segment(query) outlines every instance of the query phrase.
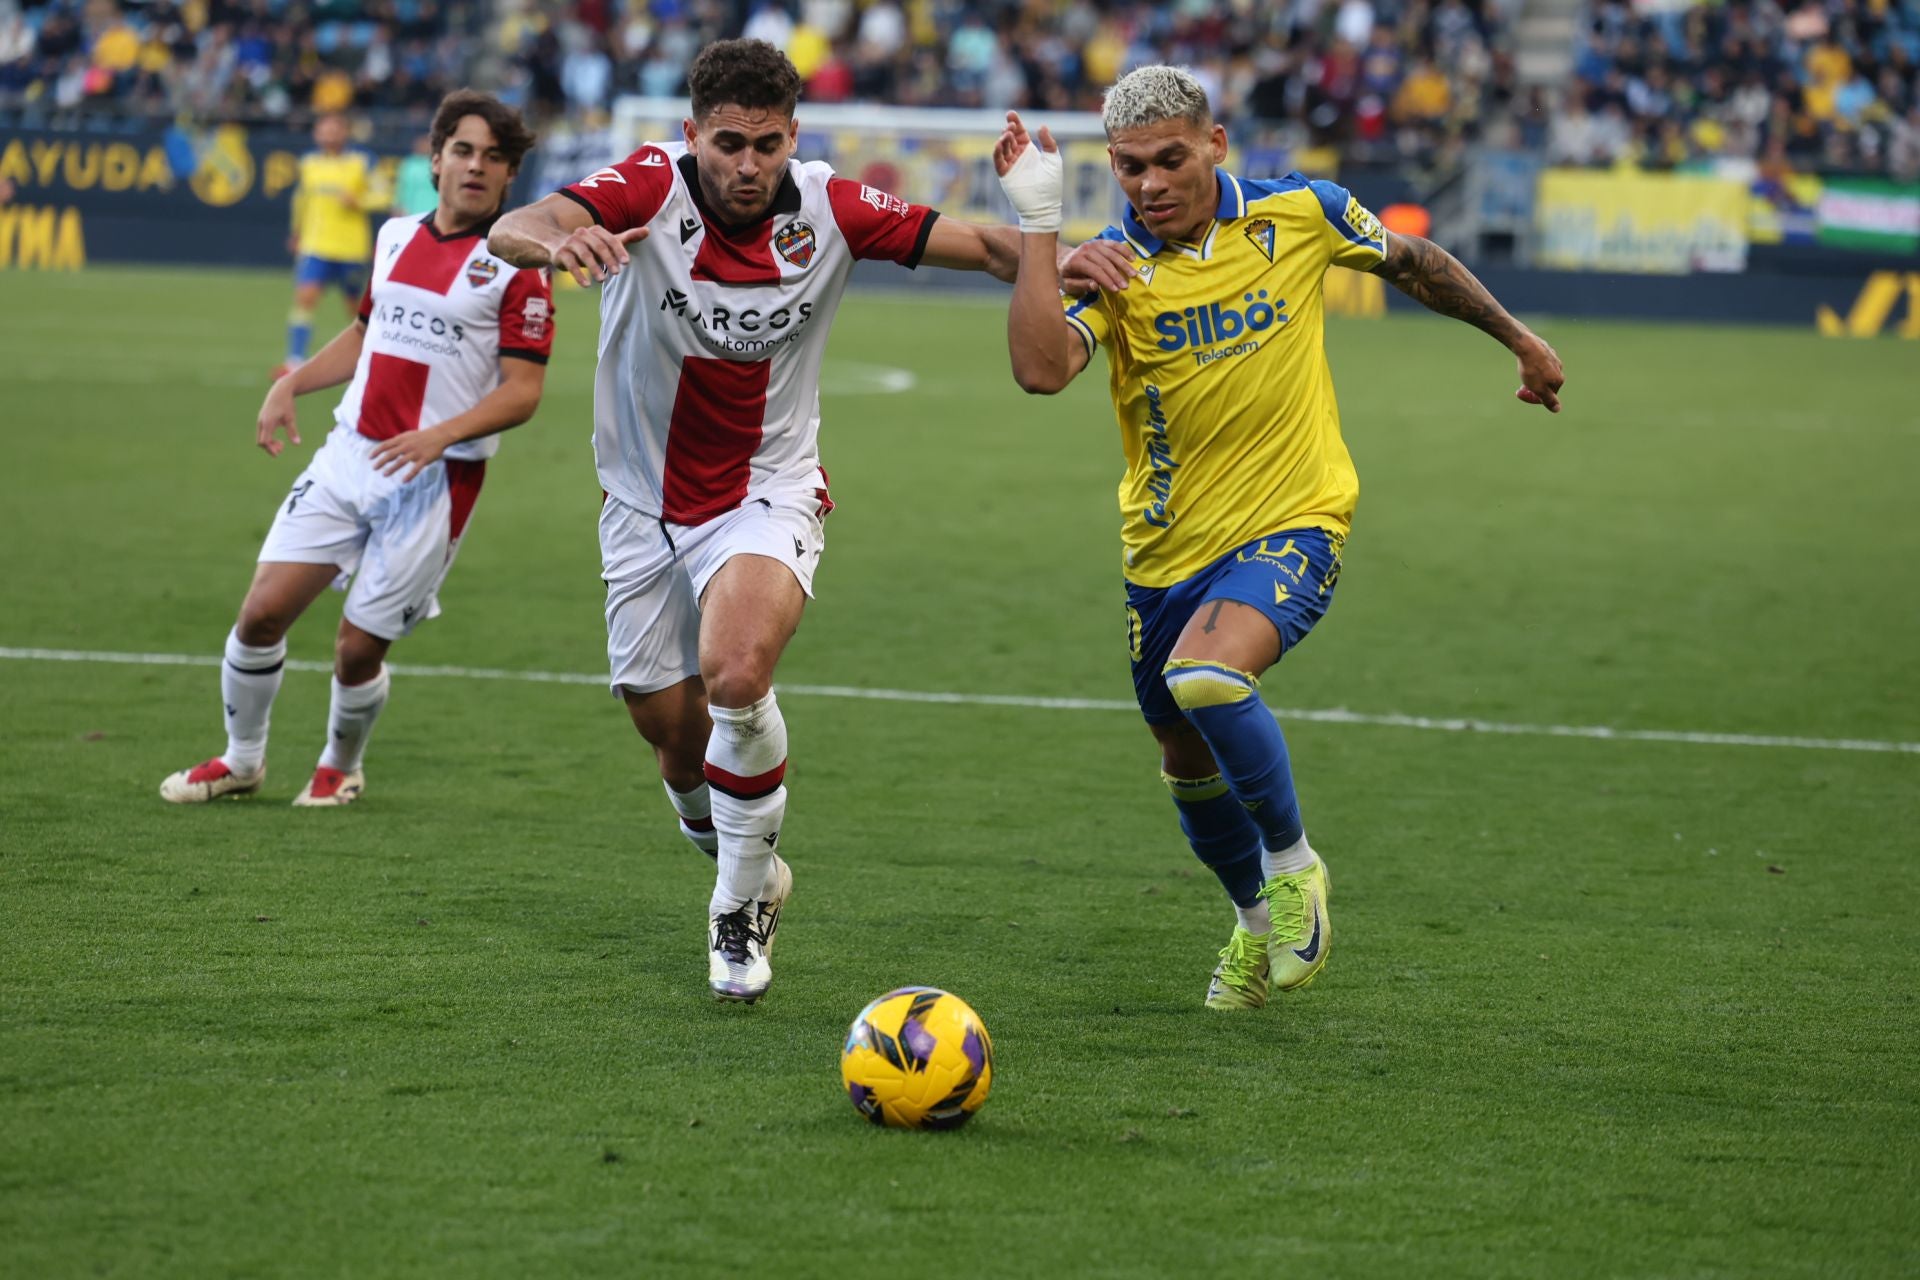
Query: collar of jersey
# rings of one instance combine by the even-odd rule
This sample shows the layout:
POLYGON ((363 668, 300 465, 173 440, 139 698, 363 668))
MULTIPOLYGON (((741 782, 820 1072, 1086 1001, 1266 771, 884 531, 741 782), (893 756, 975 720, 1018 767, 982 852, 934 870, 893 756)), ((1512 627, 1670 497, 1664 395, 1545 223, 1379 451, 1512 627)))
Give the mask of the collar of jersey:
POLYGON ((691 197, 704 222, 730 233, 756 226, 777 214, 798 213, 802 207, 802 194, 792 176, 791 166, 785 173, 768 209, 762 216, 746 223, 734 223, 714 211, 708 206, 698 179, 697 163, 691 153, 680 156, 678 163, 679 169, 691 197))
POLYGON ((434 239, 443 243, 473 236, 483 236, 489 233, 492 226, 500 215, 496 212, 468 229, 450 234, 441 234, 434 222, 434 212, 430 211, 421 218, 420 223, 434 239))
MULTIPOLYGON (((1225 170, 1216 168, 1216 179, 1219 197, 1215 218, 1221 221, 1239 218, 1245 215, 1246 199, 1240 181, 1225 170)), ((1152 257, 1169 243, 1152 235, 1138 219, 1132 207, 1128 206, 1123 213, 1122 230, 1130 244, 1144 257, 1152 257)), ((1210 232, 1205 241, 1209 244, 1212 238, 1210 232)))

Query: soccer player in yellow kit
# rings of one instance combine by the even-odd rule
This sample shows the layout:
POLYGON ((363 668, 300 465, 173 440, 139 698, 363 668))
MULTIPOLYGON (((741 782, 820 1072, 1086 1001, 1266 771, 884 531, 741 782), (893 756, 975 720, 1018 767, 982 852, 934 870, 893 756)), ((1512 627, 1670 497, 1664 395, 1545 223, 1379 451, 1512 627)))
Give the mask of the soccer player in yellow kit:
POLYGON ((1053 394, 1068 384, 1103 346, 1128 469, 1120 485, 1129 642, 1137 700, 1161 750, 1163 775, 1194 853, 1217 874, 1238 917, 1206 994, 1210 1008, 1260 1008, 1270 991, 1304 988, 1323 968, 1332 940, 1326 867, 1307 841, 1283 735, 1257 694, 1259 677, 1305 637, 1330 606, 1358 493, 1324 352, 1322 281, 1331 264, 1377 273, 1434 311, 1476 324, 1517 356, 1523 401, 1558 412, 1562 365, 1548 344, 1511 317, 1455 258, 1424 239, 1390 233, 1341 186, 1292 174, 1275 181, 1247 181, 1220 169, 1228 144, 1197 81, 1178 68, 1150 65, 1127 74, 1110 89, 1103 106, 1112 169, 1130 203, 1120 225, 1072 255, 1108 256, 1132 269, 1127 287, 1061 299, 1055 263, 1062 194, 1061 159, 1045 129, 1035 146, 1015 113, 995 149, 996 169, 1022 224, 1022 255, 1008 322, 1015 381, 1028 393, 1053 394))
POLYGON ((331 113, 320 117, 313 126, 316 149, 300 159, 298 184, 293 198, 291 247, 296 256, 294 301, 289 319, 286 360, 275 378, 305 361, 311 339, 313 310, 329 285, 339 288, 351 317, 359 302, 372 243, 368 214, 375 204, 371 159, 365 151, 347 149, 348 130, 345 118, 331 113))

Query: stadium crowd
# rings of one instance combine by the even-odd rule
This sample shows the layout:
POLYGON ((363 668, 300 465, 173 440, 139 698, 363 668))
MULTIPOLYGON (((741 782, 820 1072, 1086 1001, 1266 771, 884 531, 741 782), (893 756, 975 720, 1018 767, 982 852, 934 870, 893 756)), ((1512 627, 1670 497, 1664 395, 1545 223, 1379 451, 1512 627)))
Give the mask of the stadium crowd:
POLYGON ((1096 3, 1092 0, 904 0, 751 0, 742 7, 711 0, 578 0, 550 22, 532 5, 500 28, 506 49, 526 67, 531 105, 546 112, 596 113, 618 93, 672 94, 679 89, 688 60, 709 38, 736 33, 764 38, 787 51, 804 77, 808 102, 870 101, 901 105, 1096 110, 1103 88, 1136 64, 1172 61, 1192 68, 1224 120, 1237 129, 1259 123, 1299 122, 1319 140, 1366 148, 1422 149, 1471 135, 1513 102, 1515 79, 1501 0, 1179 0, 1175 3, 1096 3))
POLYGON ((805 77, 807 102, 1094 110, 1102 88, 1134 65, 1163 60, 1191 66, 1236 135, 1288 127, 1361 160, 1427 159, 1481 138, 1545 151, 1552 163, 1670 168, 1725 155, 1830 172, 1920 173, 1920 7, 1911 0, 1721 0, 1715 3, 1603 0, 1589 11, 1566 91, 1518 86, 1511 33, 1521 0, 774 0, 575 0, 560 6, 525 0, 261 0, 0 0, 0 105, 224 118, 298 117, 343 107, 425 113, 445 90, 471 79, 492 84, 541 123, 563 118, 591 125, 620 93, 679 94, 692 56, 710 40, 739 33, 767 39, 787 52, 805 77))
POLYGON ((122 4, 112 0, 0 0, 0 107, 153 115, 189 114, 200 119, 255 119, 301 116, 351 108, 391 109, 425 116, 448 90, 465 82, 488 6, 459 0, 316 0, 308 5, 281 0, 161 0, 122 4))
POLYGON ((1610 165, 1626 160, 1650 168, 1672 168, 1720 155, 1830 173, 1890 173, 1909 179, 1920 175, 1920 9, 1907 0, 1786 0, 1734 0, 1662 8, 1608 0, 1594 9, 1574 61, 1575 80, 1547 134, 1548 160, 1563 164, 1610 165))

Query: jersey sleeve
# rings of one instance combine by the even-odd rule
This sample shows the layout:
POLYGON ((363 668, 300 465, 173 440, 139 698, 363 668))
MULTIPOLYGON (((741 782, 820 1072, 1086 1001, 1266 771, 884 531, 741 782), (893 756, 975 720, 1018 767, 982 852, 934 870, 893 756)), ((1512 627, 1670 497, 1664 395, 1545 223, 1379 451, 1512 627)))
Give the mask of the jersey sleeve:
POLYGON ((368 271, 365 285, 356 310, 357 319, 364 325, 370 322, 372 311, 372 272, 368 271))
MULTIPOLYGON (((1105 295, 1097 291, 1077 295, 1065 294, 1062 300, 1068 322, 1081 338, 1090 359, 1098 347, 1108 341, 1112 333, 1113 317, 1105 295)), ((1119 227, 1108 226, 1095 238, 1126 244, 1126 236, 1119 227)))
POLYGON ((927 206, 910 204, 901 198, 858 182, 835 177, 827 179, 827 193, 836 223, 856 259, 889 260, 912 269, 917 267, 939 213, 927 206))
POLYGON ((1085 346, 1090 360, 1097 348, 1109 340, 1112 330, 1112 318, 1104 295, 1096 291, 1078 295, 1064 295, 1062 300, 1066 318, 1085 346))
POLYGON ((551 354, 554 334, 554 310, 549 274, 546 269, 522 268, 508 281, 501 304, 499 355, 503 358, 518 358, 546 364, 551 354))
POLYGON ((1332 264, 1368 272, 1385 259, 1385 232, 1378 218, 1358 201, 1347 189, 1327 180, 1311 180, 1308 185, 1317 198, 1322 216, 1322 227, 1332 264))
POLYGON ((560 189, 560 194, 582 205, 599 225, 617 234, 646 224, 656 215, 665 202, 672 186, 672 167, 665 153, 656 147, 644 146, 622 161, 600 169, 584 178, 560 189))

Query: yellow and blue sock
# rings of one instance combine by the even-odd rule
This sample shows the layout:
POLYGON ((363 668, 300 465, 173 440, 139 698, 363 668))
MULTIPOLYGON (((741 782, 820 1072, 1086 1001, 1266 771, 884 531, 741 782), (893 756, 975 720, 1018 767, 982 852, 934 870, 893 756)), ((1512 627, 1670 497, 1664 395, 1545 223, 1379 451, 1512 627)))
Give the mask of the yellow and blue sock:
POLYGON ((1197 858, 1214 873, 1238 909, 1255 909, 1263 882, 1261 835, 1220 774, 1202 779, 1182 779, 1162 772, 1176 807, 1183 830, 1197 858))
POLYGON ((306 359, 310 345, 312 328, 312 310, 295 307, 289 314, 287 355, 289 360, 299 361, 306 359))
POLYGON ((1286 744, 1276 720, 1257 695, 1258 681, 1253 675, 1222 664, 1177 658, 1166 665, 1163 674, 1175 702, 1207 742, 1230 790, 1259 831, 1267 850, 1287 850, 1302 839, 1304 832, 1286 744))

